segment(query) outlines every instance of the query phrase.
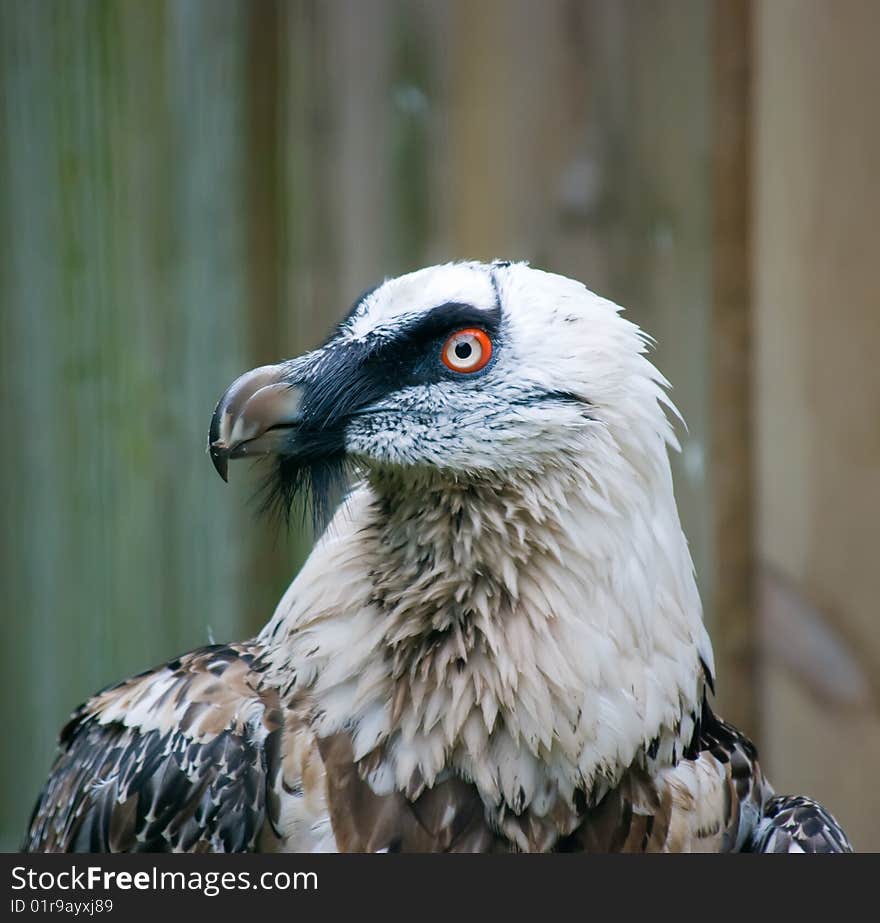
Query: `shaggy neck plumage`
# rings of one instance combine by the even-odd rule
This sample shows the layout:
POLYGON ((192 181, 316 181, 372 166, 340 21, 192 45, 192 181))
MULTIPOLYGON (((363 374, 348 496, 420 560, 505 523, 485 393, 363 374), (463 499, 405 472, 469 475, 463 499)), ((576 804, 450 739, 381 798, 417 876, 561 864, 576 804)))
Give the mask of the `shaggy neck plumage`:
POLYGON ((581 461, 571 457, 514 477, 453 477, 431 470, 375 470, 339 512, 261 635, 275 677, 298 675, 298 688, 310 687, 317 733, 349 732, 364 774, 378 792, 398 788, 414 795, 450 767, 475 781, 487 801, 545 814, 560 796, 569 803, 577 790, 593 792, 612 783, 637 759, 673 760, 690 738, 702 695, 701 650, 707 648, 686 545, 679 528, 670 486, 627 473, 630 489, 617 495, 612 484, 594 484, 581 461))
MULTIPOLYGON (((395 681, 405 689, 432 675, 439 682, 451 670, 461 671, 477 650, 489 658, 498 655, 505 644, 505 624, 520 604, 519 574, 526 572, 540 573, 544 559, 563 563, 560 542, 566 541, 560 513, 570 508, 571 478, 521 476, 515 479, 475 477, 458 478, 429 470, 403 472, 388 468, 371 476, 373 520, 367 534, 382 557, 382 566, 374 572, 372 603, 384 614, 384 636, 395 681)), ((528 611, 539 614, 533 605, 528 611)))

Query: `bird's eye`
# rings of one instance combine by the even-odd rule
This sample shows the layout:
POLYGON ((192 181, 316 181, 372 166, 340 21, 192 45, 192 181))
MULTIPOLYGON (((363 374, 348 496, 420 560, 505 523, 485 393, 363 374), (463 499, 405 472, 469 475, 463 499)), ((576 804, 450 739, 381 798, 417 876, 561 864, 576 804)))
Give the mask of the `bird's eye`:
POLYGON ((492 344, 488 335, 482 330, 475 328, 467 328, 458 331, 449 336, 443 347, 441 359, 449 369, 461 373, 474 373, 484 368, 491 359, 492 351, 492 344))

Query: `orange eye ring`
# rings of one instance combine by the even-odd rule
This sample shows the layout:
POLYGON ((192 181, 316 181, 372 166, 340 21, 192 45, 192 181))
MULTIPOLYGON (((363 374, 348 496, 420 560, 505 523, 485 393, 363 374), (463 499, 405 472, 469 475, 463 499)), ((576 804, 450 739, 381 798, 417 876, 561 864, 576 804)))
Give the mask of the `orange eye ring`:
POLYGON ((441 359, 446 367, 455 372, 465 374, 471 374, 482 370, 490 361, 492 354, 492 343, 490 337, 482 330, 478 328, 465 328, 455 332, 448 337, 444 344, 441 355, 441 359))

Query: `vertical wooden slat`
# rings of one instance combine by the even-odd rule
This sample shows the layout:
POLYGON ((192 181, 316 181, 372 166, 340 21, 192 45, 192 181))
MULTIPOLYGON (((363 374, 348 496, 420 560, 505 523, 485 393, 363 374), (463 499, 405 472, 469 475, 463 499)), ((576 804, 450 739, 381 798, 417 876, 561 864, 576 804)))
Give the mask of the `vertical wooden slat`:
POLYGON ((244 4, 230 0, 169 4, 169 22, 172 38, 168 82, 173 87, 171 124, 180 159, 175 169, 175 217, 177 232, 177 258, 174 281, 177 303, 172 306, 174 369, 167 369, 172 388, 180 395, 176 406, 179 444, 187 448, 187 465, 173 471, 172 495, 176 502, 168 517, 179 544, 175 560, 166 560, 167 572, 176 574, 174 590, 177 606, 198 615, 202 631, 223 640, 238 630, 242 605, 249 606, 244 577, 240 516, 219 479, 205 479, 206 407, 209 413, 221 390, 249 363, 246 315, 242 308, 248 297, 246 218, 247 213, 246 128, 244 80, 246 69, 244 4))
MULTIPOLYGON (((44 5, 29 11, 7 0, 0 9, 0 90, 3 107, 0 146, 3 152, 2 189, 2 334, 3 418, 16 441, 16 451, 0 455, 0 489, 3 493, 3 581, 4 591, 2 667, 6 682, 1 707, 7 742, 0 765, 3 792, 15 794, 2 800, 2 835, 4 849, 16 849, 23 823, 22 786, 35 776, 51 748, 51 742, 41 740, 56 719, 58 700, 68 692, 68 682, 52 663, 56 639, 65 629, 52 617, 59 600, 57 583, 61 566, 60 533, 50 525, 59 511, 60 486, 70 455, 56 431, 59 416, 52 407, 61 390, 55 359, 61 339, 52 309, 61 299, 59 221, 54 205, 60 194, 51 101, 53 66, 52 46, 46 37, 52 34, 52 10, 44 5), (47 648, 50 656, 46 667, 42 659, 47 648)), ((66 636, 63 644, 72 650, 74 638, 66 636)))
MULTIPOLYGON (((311 0, 282 4, 279 11, 278 46, 278 216, 279 330, 271 361, 297 355, 318 345, 329 332, 333 318, 339 316, 337 284, 338 248, 330 205, 330 161, 334 122, 329 83, 332 64, 329 58, 331 42, 327 22, 327 5, 311 0)), ((313 538, 305 511, 294 514, 289 534, 277 530, 265 541, 271 541, 277 559, 281 586, 288 584, 309 552, 313 538)), ((266 529, 267 522, 257 526, 266 529)))
POLYGON ((329 86, 331 68, 326 5, 311 0, 283 6, 282 30, 283 42, 279 65, 281 85, 282 209, 281 237, 283 277, 281 283, 281 294, 287 327, 285 342, 292 355, 315 346, 329 329, 329 316, 336 299, 336 278, 339 256, 330 201, 330 162, 334 123, 329 86))
POLYGON ((511 257, 506 251, 511 229, 506 211, 509 201, 503 182, 504 162, 517 158, 517 150, 504 151, 503 139, 505 107, 496 103, 502 96, 506 74, 504 36, 510 21, 504 13, 502 0, 474 4, 458 0, 453 5, 453 44, 447 66, 451 69, 448 100, 450 133, 444 146, 451 163, 447 179, 448 215, 451 231, 452 256, 469 259, 491 259, 497 256, 511 257))
MULTIPOLYGON (((250 364, 259 365, 277 362, 295 351, 287 340, 288 313, 297 311, 295 305, 286 304, 282 296, 283 276, 283 226, 287 204, 283 195, 283 170, 287 149, 282 144, 282 57, 290 52, 282 27, 285 5, 275 0, 247 6, 247 70, 245 114, 247 212, 245 218, 248 243, 248 286, 246 303, 239 308, 246 321, 249 344, 250 364)), ((269 517, 256 521, 258 504, 253 502, 245 514, 251 517, 246 551, 249 557, 245 580, 247 591, 246 615, 250 632, 256 633, 269 617, 292 574, 291 551, 296 557, 302 537, 298 519, 292 522, 290 535, 269 517)), ((254 492, 258 491, 252 471, 238 470, 234 475, 254 492)))
POLYGON ((713 606, 717 559, 712 529, 713 463, 709 442, 711 411, 708 394, 712 256, 711 225, 711 165, 707 155, 711 142, 710 7, 703 2, 669 1, 628 4, 629 22, 619 23, 626 31, 613 42, 615 62, 628 73, 615 105, 616 128, 611 153, 618 168, 611 174, 620 199, 621 219, 615 227, 612 291, 630 310, 632 316, 658 340, 654 360, 672 384, 672 396, 687 422, 687 430, 678 429, 682 452, 671 456, 680 516, 691 547, 709 629, 714 634, 717 614, 713 606))
POLYGON ((756 684, 756 615, 753 503, 751 304, 751 233, 750 218, 751 184, 751 5, 749 0, 715 0, 712 24, 713 70, 713 138, 712 142, 713 270, 711 332, 711 454, 713 462, 713 515, 716 562, 713 607, 716 616, 714 637, 720 704, 727 719, 760 740, 759 712, 756 684))
POLYGON ((326 52, 328 107, 330 121, 328 176, 329 230, 338 248, 333 301, 323 305, 328 320, 338 318, 365 287, 377 283, 388 271, 389 209, 389 93, 391 40, 393 27, 391 0, 375 0, 367 5, 356 0, 334 0, 323 7, 328 38, 326 52))
POLYGON ((388 274, 395 274, 412 270, 428 263, 428 253, 435 205, 430 180, 431 121, 436 111, 435 87, 432 83, 433 57, 439 49, 431 47, 430 25, 425 22, 424 9, 413 4, 399 7, 390 24, 389 48, 390 70, 385 97, 390 110, 389 121, 387 198, 388 204, 388 274))

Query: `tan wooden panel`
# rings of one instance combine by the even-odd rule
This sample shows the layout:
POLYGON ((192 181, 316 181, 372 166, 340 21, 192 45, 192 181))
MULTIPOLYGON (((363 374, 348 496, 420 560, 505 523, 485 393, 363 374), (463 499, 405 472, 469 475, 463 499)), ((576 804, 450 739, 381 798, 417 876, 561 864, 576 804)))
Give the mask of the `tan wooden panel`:
POLYGON ((880 297, 877 284, 878 216, 880 209, 880 121, 876 118, 880 63, 875 47, 880 30, 880 5, 869 0, 776 0, 755 5, 757 45, 755 183, 758 476, 758 534, 762 559, 772 567, 768 616, 800 636, 815 635, 811 654, 787 661, 771 650, 765 674, 766 756, 776 784, 783 789, 804 789, 825 800, 851 830, 857 848, 880 850, 880 799, 872 769, 880 760, 880 719, 877 678, 880 673, 880 576, 880 365, 876 357, 880 326, 880 297), (772 581, 781 579, 792 590, 784 608, 772 581), (842 694, 848 688, 867 690, 865 695, 842 694))

